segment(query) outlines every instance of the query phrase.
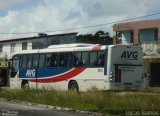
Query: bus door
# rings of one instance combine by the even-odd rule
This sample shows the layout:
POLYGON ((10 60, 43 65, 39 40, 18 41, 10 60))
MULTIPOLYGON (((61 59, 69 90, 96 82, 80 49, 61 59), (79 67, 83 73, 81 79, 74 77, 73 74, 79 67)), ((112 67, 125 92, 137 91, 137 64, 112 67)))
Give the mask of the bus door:
POLYGON ((127 86, 132 86, 134 84, 139 84, 141 83, 142 75, 142 69, 143 71, 142 65, 135 65, 119 64, 115 64, 115 82, 117 83, 121 83, 127 86))
POLYGON ((21 86, 20 82, 21 83, 18 77, 19 77, 19 67, 20 57, 18 56, 14 56, 12 59, 11 63, 10 76, 10 80, 9 84, 10 82, 10 87, 13 88, 20 88, 21 87, 20 84, 21 86))

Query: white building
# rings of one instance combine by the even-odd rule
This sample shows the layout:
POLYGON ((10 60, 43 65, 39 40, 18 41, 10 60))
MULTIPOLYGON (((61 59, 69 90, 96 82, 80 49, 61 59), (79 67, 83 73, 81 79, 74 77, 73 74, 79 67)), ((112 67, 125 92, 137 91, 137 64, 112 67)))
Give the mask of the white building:
POLYGON ((43 34, 39 34, 39 36, 35 37, 20 38, 7 40, 1 40, 0 43, 0 60, 9 59, 10 59, 12 55, 16 52, 18 52, 22 50, 40 49, 47 47, 50 45, 58 44, 75 43, 76 41, 76 34, 78 33, 66 33, 64 34, 49 35, 43 34))

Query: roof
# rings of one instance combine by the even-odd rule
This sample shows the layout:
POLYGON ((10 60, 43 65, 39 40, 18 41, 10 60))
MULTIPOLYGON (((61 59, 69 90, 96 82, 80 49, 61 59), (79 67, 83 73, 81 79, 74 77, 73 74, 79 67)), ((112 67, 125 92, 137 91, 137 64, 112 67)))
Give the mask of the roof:
POLYGON ((130 22, 118 23, 113 25, 113 30, 116 31, 131 30, 135 29, 139 29, 154 28, 159 28, 160 26, 160 19, 155 19, 157 20, 148 20, 136 21, 130 22))
MULTIPOLYGON (((24 40, 30 40, 35 39, 44 38, 44 36, 40 37, 41 36, 36 36, 32 37, 28 37, 22 38, 10 39, 4 40, 0 40, 0 43, 7 42, 19 41, 24 40)), ((71 33, 66 33, 60 34, 50 35, 45 36, 47 37, 54 37, 61 36, 72 35, 76 35, 77 33, 78 32, 75 32, 71 33)))

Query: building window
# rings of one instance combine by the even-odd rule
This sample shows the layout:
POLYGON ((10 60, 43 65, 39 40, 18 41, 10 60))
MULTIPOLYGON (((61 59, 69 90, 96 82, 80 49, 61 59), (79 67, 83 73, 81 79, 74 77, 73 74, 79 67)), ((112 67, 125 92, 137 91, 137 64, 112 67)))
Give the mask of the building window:
POLYGON ((16 43, 15 45, 15 43, 11 43, 11 52, 15 52, 16 43))
POLYGON ((158 41, 158 28, 155 28, 154 35, 155 41, 158 41))
POLYGON ((40 39, 36 39, 32 41, 32 49, 42 49, 48 47, 47 44, 47 38, 38 38, 40 39))
POLYGON ((3 45, 0 45, 0 52, 3 52, 3 45))
POLYGON ((22 45, 22 50, 27 50, 27 42, 23 42, 22 45))
POLYGON ((134 34, 132 30, 131 32, 131 38, 130 36, 131 40, 131 43, 134 43, 134 34))
POLYGON ((156 35, 158 37, 157 33, 159 32, 155 30, 157 29, 155 28, 150 28, 148 29, 141 29, 139 32, 139 38, 141 43, 146 42, 155 42, 157 40, 156 35))
POLYGON ((117 42, 115 43, 120 44, 122 43, 122 32, 116 32, 116 40, 117 42))

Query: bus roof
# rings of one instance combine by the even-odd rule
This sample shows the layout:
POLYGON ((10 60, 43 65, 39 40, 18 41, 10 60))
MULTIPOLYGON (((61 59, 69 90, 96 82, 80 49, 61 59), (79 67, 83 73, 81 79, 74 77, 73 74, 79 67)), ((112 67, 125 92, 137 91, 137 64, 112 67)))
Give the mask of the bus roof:
POLYGON ((135 45, 130 45, 132 44, 124 45, 120 44, 112 45, 108 45, 110 46, 106 45, 94 44, 78 43, 73 43, 75 44, 64 44, 56 45, 52 45, 47 48, 42 49, 30 50, 24 50, 16 53, 13 55, 19 54, 23 54, 38 53, 44 53, 59 52, 65 52, 80 51, 95 51, 106 50, 104 49, 119 47, 117 48, 126 47, 138 47, 135 45))
POLYGON ((74 44, 64 44, 56 45, 52 45, 47 48, 34 50, 25 50, 18 52, 17 51, 14 55, 19 54, 23 54, 38 53, 42 53, 57 52, 64 52, 79 51, 98 51, 103 50, 108 48, 109 47, 105 45, 95 44, 90 44, 80 43, 76 43, 74 44))
MULTIPOLYGON (((60 45, 52 45, 48 47, 50 49, 56 49, 56 48, 90 47, 90 46, 94 46, 95 44, 85 44, 86 43, 60 44, 60 45)), ((97 45, 97 44, 96 44, 97 45)), ((99 45, 99 44, 98 44, 99 45)))

